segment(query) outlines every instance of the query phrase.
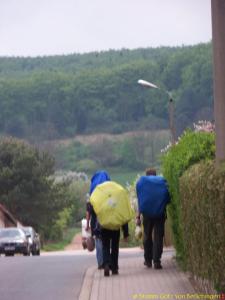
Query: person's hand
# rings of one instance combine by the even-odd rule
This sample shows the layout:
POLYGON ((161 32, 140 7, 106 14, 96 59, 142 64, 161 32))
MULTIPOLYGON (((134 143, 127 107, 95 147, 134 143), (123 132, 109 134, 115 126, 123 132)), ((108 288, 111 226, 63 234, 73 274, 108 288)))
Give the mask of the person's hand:
POLYGON ((136 217, 136 226, 141 226, 141 221, 140 217, 136 217))

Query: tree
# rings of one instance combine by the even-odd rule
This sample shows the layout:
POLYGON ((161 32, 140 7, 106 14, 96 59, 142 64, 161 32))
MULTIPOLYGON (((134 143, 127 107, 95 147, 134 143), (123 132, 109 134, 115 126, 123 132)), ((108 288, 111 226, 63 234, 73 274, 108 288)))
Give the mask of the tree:
POLYGON ((0 201, 26 226, 32 226, 44 233, 47 229, 47 227, 51 226, 57 218, 59 212, 69 204, 69 200, 64 197, 66 184, 65 183, 55 184, 53 178, 49 175, 52 175, 54 171, 54 159, 44 152, 42 153, 36 149, 25 143, 19 140, 11 138, 5 138, 0 140, 0 201))
POLYGON ((212 54, 211 43, 192 46, 178 47, 166 47, 115 51, 111 50, 106 52, 77 55, 59 56, 36 58, 0 58, 0 133, 28 139, 33 142, 75 136, 73 135, 83 133, 111 132, 116 133, 139 129, 165 129, 168 125, 168 98, 165 94, 155 90, 149 91, 137 85, 137 80, 143 78, 160 86, 172 92, 176 107, 177 128, 177 132, 183 131, 184 127, 190 126, 200 116, 212 119, 213 96, 212 87, 212 54), (188 112, 185 110, 188 105, 188 112))

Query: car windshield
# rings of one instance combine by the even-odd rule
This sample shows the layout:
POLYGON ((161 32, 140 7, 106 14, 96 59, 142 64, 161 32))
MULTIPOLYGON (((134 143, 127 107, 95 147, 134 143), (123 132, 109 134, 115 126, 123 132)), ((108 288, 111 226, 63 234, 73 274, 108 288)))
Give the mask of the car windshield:
POLYGON ((19 237, 23 236, 23 234, 20 230, 14 229, 3 229, 5 230, 0 230, 0 238, 10 237, 15 238, 15 237, 19 237))
POLYGON ((30 235, 33 236, 32 228, 28 227, 26 227, 28 228, 24 227, 22 228, 26 235, 30 235))

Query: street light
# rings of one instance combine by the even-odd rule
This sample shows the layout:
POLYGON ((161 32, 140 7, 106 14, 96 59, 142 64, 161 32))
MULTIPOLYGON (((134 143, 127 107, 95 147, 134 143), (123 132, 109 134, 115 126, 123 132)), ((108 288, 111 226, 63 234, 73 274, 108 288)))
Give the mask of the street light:
POLYGON ((169 98, 169 124, 171 135, 171 142, 173 146, 175 143, 176 137, 175 139, 176 132, 175 134, 174 116, 174 103, 171 95, 172 94, 167 91, 163 89, 152 83, 145 80, 140 79, 137 83, 146 88, 151 88, 158 89, 166 93, 169 98))

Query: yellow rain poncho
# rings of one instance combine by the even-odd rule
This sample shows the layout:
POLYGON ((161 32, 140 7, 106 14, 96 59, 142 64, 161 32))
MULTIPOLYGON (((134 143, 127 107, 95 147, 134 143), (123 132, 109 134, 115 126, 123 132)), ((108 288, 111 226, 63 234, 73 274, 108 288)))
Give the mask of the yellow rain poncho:
POLYGON ((125 189, 120 185, 115 182, 111 181, 107 181, 97 186, 91 195, 90 199, 90 203, 91 203, 97 216, 99 222, 102 227, 108 229, 113 230, 117 230, 123 225, 130 221, 133 216, 133 212, 130 204, 129 195, 126 189, 125 189))

